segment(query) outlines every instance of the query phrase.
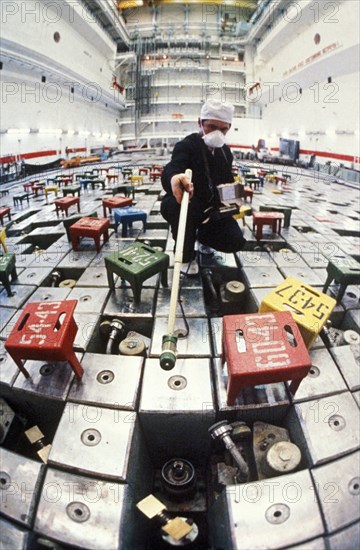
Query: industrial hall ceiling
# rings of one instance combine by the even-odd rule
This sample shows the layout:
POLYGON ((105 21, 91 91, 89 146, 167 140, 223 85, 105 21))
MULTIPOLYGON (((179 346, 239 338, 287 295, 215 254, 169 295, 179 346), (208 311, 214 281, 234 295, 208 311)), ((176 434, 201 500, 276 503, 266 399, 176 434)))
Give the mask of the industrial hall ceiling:
POLYGON ((270 5, 276 10, 286 4, 286 0, 280 0, 274 3, 270 0, 189 0, 185 3, 174 0, 81 0, 108 33, 117 43, 119 52, 133 49, 134 41, 153 39, 155 42, 161 40, 204 40, 209 41, 221 38, 225 40, 240 40, 246 38, 250 29, 259 21, 270 5))

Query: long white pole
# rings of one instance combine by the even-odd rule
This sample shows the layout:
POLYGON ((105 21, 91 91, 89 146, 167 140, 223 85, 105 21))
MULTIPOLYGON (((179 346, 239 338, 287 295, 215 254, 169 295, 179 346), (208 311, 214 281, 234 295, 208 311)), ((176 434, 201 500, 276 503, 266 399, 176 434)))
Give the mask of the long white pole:
MULTIPOLYGON (((173 278, 170 302, 170 307, 168 323, 168 333, 171 337, 174 333, 176 310, 178 298, 182 259, 183 259, 183 251, 185 234, 189 199, 189 192, 184 191, 181 203, 181 207, 178 228, 176 243, 175 254, 173 278)), ((192 171, 188 168, 184 174, 190 182, 192 179, 192 171)))

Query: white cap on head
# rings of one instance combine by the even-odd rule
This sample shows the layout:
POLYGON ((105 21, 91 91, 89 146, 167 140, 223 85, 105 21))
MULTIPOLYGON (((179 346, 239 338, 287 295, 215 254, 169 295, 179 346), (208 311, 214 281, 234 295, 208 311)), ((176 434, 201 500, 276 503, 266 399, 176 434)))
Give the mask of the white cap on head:
POLYGON ((203 104, 200 115, 201 120, 208 119, 218 120, 226 123, 231 124, 234 111, 234 106, 229 103, 223 103, 219 101, 210 100, 203 104))

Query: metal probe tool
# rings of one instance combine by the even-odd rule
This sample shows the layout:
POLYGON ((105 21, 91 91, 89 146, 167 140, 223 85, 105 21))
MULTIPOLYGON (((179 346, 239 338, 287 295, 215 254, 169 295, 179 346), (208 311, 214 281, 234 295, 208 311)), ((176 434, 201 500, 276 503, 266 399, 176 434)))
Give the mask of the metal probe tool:
MULTIPOLYGON (((175 252, 174 269, 170 303, 169 317, 168 322, 168 334, 164 335, 162 339, 162 352, 160 358, 160 366, 165 370, 170 370, 174 368, 176 360, 176 353, 177 337, 174 333, 176 309, 178 298, 181 270, 180 272, 183 256, 183 250, 189 199, 189 193, 184 190, 181 206, 175 252)), ((184 174, 190 182, 192 178, 192 171, 188 168, 184 174)))
POLYGON ((214 424, 208 430, 211 436, 214 440, 218 439, 222 440, 226 448, 232 456, 238 467, 239 473, 239 477, 242 481, 246 481, 248 477, 249 473, 249 469, 247 464, 233 441, 230 436, 234 428, 225 420, 214 424))

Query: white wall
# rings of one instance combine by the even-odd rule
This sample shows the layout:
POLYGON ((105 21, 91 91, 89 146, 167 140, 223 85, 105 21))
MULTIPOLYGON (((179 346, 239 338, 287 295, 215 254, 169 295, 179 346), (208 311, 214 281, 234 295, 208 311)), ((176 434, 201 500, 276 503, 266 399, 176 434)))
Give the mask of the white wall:
MULTIPOLYGON (((1 125, 2 129, 32 129, 32 134, 18 134, 2 133, 0 137, 1 155, 25 153, 53 149, 85 147, 85 136, 88 149, 96 145, 109 145, 113 146, 117 143, 118 125, 115 120, 119 116, 117 109, 110 105, 100 101, 95 94, 95 88, 88 87, 88 95, 84 93, 71 94, 69 88, 50 81, 44 84, 39 81, 41 77, 25 71, 20 75, 14 71, 10 73, 5 70, 1 87, 7 91, 2 94, 2 116, 1 125), (61 130, 63 133, 48 133, 49 130, 61 130), (89 132, 89 136, 74 134, 75 131, 80 133, 89 132), (101 138, 91 134, 105 134, 101 138), (94 91, 94 101, 91 101, 91 95, 94 91)), ((47 162, 56 158, 47 159, 45 156, 40 162, 47 162)))
POLYGON ((227 142, 232 145, 244 145, 246 146, 257 145, 258 139, 263 137, 262 132, 261 125, 262 121, 260 119, 242 118, 234 118, 232 125, 227 135, 227 142))
POLYGON ((334 153, 359 157, 359 45, 359 2, 347 0, 341 2, 330 2, 325 12, 325 3, 313 2, 296 2, 297 6, 304 9, 287 13, 287 19, 292 18, 293 22, 281 19, 276 27, 258 47, 254 62, 254 76, 261 84, 257 99, 257 106, 262 109, 263 123, 263 131, 270 146, 278 146, 280 136, 299 140, 301 148, 329 153, 329 158, 334 153), (316 45, 314 38, 317 33, 320 37, 320 42, 316 45), (328 77, 333 81, 328 84, 328 77))
MULTIPOLYGON (((64 157, 64 147, 75 148, 116 145, 119 131, 117 121, 123 101, 122 96, 112 88, 112 80, 116 45, 83 8, 80 3, 56 0, 49 2, 42 0, 10 1, 4 0, 1 4, 2 36, 1 40, 3 69, 1 73, 1 124, 2 132, 0 138, 1 156, 54 149, 59 150, 64 157), (11 135, 5 131, 9 129, 33 129, 31 134, 11 135), (60 129, 62 133, 41 133, 50 129, 60 129), (54 32, 60 33, 60 41, 55 43, 54 32), (42 82, 42 77, 46 77, 46 82, 42 82)), ((45 163, 56 158, 43 158, 39 161, 45 163)))

